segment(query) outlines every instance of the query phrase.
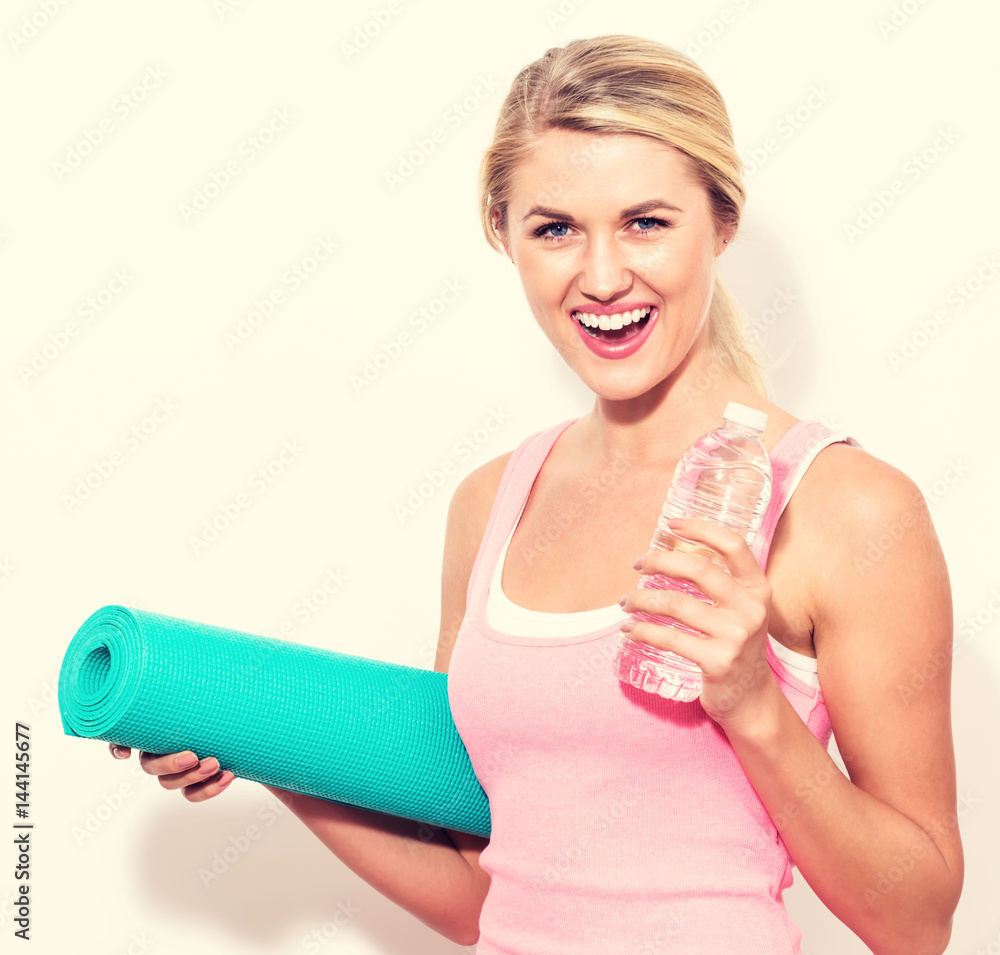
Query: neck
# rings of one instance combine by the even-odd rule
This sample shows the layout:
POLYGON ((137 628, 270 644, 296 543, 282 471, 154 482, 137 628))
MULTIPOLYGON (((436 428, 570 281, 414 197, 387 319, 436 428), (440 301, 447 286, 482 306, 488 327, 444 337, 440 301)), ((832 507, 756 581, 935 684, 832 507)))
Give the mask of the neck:
POLYGON ((648 466, 660 469, 664 462, 674 462, 700 436, 723 422, 722 414, 729 400, 761 407, 770 403, 712 356, 685 362, 675 373, 641 395, 620 400, 597 397, 582 434, 584 442, 597 460, 627 460, 636 471, 648 466))

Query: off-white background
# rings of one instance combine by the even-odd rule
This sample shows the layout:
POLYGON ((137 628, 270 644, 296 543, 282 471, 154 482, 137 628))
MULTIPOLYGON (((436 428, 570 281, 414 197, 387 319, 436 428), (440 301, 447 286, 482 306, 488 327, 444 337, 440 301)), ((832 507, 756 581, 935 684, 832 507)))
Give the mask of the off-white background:
MULTIPOLYGON (((994 750, 998 717, 998 457, 995 440, 997 313, 999 282, 982 264, 1000 253, 995 192, 999 8, 985 0, 845 0, 835 5, 756 0, 472 4, 451 0, 316 3, 106 2, 44 7, 43 2, 5 4, 0 19, 4 151, 0 221, 4 482, 0 577, 6 730, 18 719, 32 725, 33 931, 35 951, 94 953, 442 953, 459 950, 361 882, 289 814, 272 814, 265 789, 241 779, 210 805, 191 805, 108 755, 105 744, 63 737, 53 691, 63 650, 80 623, 101 604, 119 603, 262 634, 292 621, 292 640, 429 668, 437 629, 441 552, 447 503, 460 477, 535 431, 588 410, 591 400, 535 327, 511 265, 485 245, 475 213, 475 173, 498 107, 515 72, 552 45, 609 32, 648 35, 693 54, 723 90, 745 160, 772 138, 774 149, 751 166, 747 220, 723 267, 765 345, 776 399, 799 417, 821 418, 908 473, 927 492, 952 575, 956 624, 954 719, 968 876, 949 952, 999 951, 1000 776, 994 750), (223 336, 277 287, 287 298, 244 344, 230 351, 223 336), (195 554, 190 539, 242 491, 253 502, 212 545, 195 554), (262 836, 207 889, 197 874, 254 823, 262 836), (411 343, 359 394, 350 379, 404 330, 411 343), (281 279, 325 237, 339 248, 294 292, 281 279), (394 187, 384 176, 438 126, 445 140, 394 187), (233 159, 241 172, 188 222, 181 209, 233 159), (261 494, 248 481, 291 440, 304 449, 261 494), (408 319, 452 281, 462 291, 422 333, 408 319), (396 512, 415 487, 450 461, 452 473, 410 516, 396 512), (77 483, 117 450, 120 462, 85 501, 72 500, 77 483), (250 162, 245 144, 282 108, 292 118, 250 162), (348 579, 314 614, 295 609, 333 573, 348 579), (107 305, 59 349, 60 333, 101 290, 107 305), (338 902, 357 911, 343 929, 308 949, 306 935, 333 926, 338 902), (119 100, 145 78, 150 89, 129 109, 119 100), (116 269, 130 278, 117 295, 107 291, 116 269), (122 435, 145 422, 147 434, 131 447, 122 435), (104 119, 111 123, 95 147, 85 137, 104 119), (492 413, 505 420, 498 430, 476 434, 492 413), (366 22, 374 38, 347 54, 366 22), (888 202, 880 196, 896 179, 905 187, 888 202), (794 301, 783 314, 766 311, 784 296, 794 301), (377 31, 376 11, 395 11, 377 31)), ((798 879, 786 899, 811 955, 866 951, 798 879)), ((1 934, 10 939, 11 858, 0 861, 1 934)), ((11 759, 5 816, 13 822, 11 759)))

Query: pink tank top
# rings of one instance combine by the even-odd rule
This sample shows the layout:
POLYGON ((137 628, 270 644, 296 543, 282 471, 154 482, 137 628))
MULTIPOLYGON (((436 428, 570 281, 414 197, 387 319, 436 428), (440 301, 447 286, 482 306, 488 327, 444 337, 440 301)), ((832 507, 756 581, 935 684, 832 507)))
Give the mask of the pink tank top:
MULTIPOLYGON (((499 556, 552 444, 575 417, 527 438, 512 454, 500 484, 468 585, 467 608, 449 666, 448 692, 453 716, 491 808, 492 836, 479 861, 492 880, 481 914, 479 955, 799 955, 802 934, 786 913, 781 893, 792 883, 792 863, 772 821, 746 777, 724 733, 696 702, 671 702, 621 683, 610 668, 619 624, 569 637, 526 637, 502 633, 489 625, 486 614, 487 591, 499 556)), ((777 520, 803 472, 823 447, 839 441, 861 445, 815 421, 800 421, 782 437, 771 455, 774 488, 753 553, 763 569, 777 520)), ((795 676, 775 654, 768 641, 768 659, 783 693, 822 745, 828 746, 831 730, 821 691, 795 676)))

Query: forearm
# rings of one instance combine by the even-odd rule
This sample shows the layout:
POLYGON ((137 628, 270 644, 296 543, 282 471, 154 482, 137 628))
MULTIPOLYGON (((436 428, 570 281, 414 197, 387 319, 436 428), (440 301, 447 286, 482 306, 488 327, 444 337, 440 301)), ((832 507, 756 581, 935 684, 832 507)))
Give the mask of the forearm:
MULTIPOLYGON (((775 683, 767 689, 761 717, 738 729, 725 729, 747 776, 771 816, 795 864, 822 901, 878 955, 938 955, 946 946, 960 885, 930 833, 902 813, 856 786, 840 769, 796 713, 775 683)), ((940 831, 957 823, 953 813, 940 820, 940 831)))
POLYGON ((268 786, 269 790, 283 802, 344 864, 381 893, 436 931, 458 944, 470 944, 478 938, 478 915, 481 908, 483 890, 472 867, 443 830, 394 816, 291 793, 268 786))

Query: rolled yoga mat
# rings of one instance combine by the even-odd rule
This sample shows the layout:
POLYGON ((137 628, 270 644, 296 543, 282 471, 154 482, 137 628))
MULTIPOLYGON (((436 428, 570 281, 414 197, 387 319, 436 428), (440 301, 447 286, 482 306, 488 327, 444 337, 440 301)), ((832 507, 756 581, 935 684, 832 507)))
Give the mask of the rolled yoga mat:
POLYGON ((110 604, 96 611, 83 623, 66 650, 59 675, 58 699, 65 734, 98 739, 158 754, 192 749, 199 757, 214 756, 237 776, 296 792, 482 836, 490 835, 490 808, 453 721, 447 693, 447 674, 369 659, 110 604))

